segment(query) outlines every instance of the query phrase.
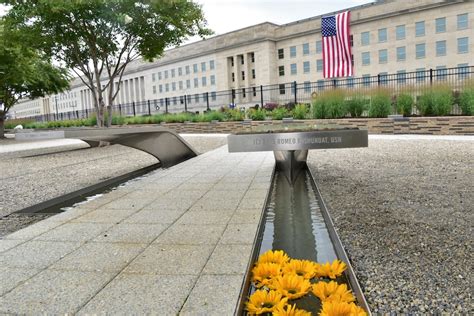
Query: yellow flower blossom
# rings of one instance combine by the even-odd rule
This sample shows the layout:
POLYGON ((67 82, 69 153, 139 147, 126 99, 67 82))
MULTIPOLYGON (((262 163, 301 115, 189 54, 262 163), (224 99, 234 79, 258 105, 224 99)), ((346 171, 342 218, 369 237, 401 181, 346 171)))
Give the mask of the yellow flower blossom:
POLYGON ((310 312, 296 308, 296 304, 292 305, 292 306, 288 304, 282 307, 280 306, 274 310, 272 315, 275 316, 311 316, 311 312, 310 312))
POLYGON ((303 260, 291 259, 290 261, 283 266, 283 273, 295 274, 303 277, 306 279, 310 279, 314 277, 316 273, 316 267, 314 262, 307 260, 303 260))
POLYGON ((334 301, 327 301, 323 303, 322 309, 319 315, 322 316, 365 316, 368 314, 364 310, 353 303, 342 302, 334 301))
POLYGON ((356 300, 355 299, 351 291, 348 289, 346 284, 338 284, 335 281, 325 282, 322 281, 317 283, 312 286, 312 293, 319 298, 322 302, 329 301, 352 302, 356 300))
POLYGON ((260 256, 257 262, 257 264, 266 263, 274 263, 282 265, 287 262, 288 262, 290 258, 289 257, 284 251, 280 250, 274 250, 276 251, 269 250, 260 256))
POLYGON ((339 260, 334 260, 331 264, 328 262, 324 264, 317 264, 315 270, 316 268, 316 275, 319 277, 328 277, 332 279, 335 279, 343 273, 346 268, 346 264, 343 262, 339 260))
POLYGON ((286 304, 288 299, 282 296, 282 294, 276 291, 257 290, 250 296, 249 300, 246 305, 246 309, 250 315, 258 315, 266 313, 270 313, 274 311, 278 307, 282 307, 286 304))
POLYGON ((270 288, 274 289, 281 293, 289 299, 296 299, 303 296, 308 293, 311 287, 311 283, 306 279, 300 276, 292 274, 285 274, 274 279, 274 281, 270 284, 270 288))
POLYGON ((273 281, 271 280, 280 275, 281 275, 281 267, 279 264, 271 263, 260 263, 255 266, 252 270, 252 280, 257 288, 260 288, 264 286, 267 286, 273 281))

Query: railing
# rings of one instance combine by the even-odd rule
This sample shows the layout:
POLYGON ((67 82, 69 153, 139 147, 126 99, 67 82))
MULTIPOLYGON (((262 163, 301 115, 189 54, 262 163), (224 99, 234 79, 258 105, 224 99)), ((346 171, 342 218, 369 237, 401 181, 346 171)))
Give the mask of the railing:
MULTIPOLYGON (((225 106, 233 105, 239 107, 247 107, 269 103, 285 104, 292 103, 310 103, 312 99, 320 93, 332 89, 339 88, 351 93, 369 93, 371 89, 383 87, 390 90, 395 95, 401 91, 407 91, 417 98, 425 89, 438 84, 449 85, 455 92, 463 89, 474 77, 474 66, 463 66, 465 67, 429 69, 411 72, 401 72, 389 74, 382 73, 378 75, 327 80, 309 81, 301 83, 294 82, 261 86, 257 86, 220 91, 191 94, 113 105, 113 111, 115 115, 126 116, 151 115, 162 113, 195 112, 201 112, 209 110, 215 110, 225 106)), ((45 121, 86 118, 96 114, 91 105, 85 105, 85 109, 73 111, 47 114, 38 116, 33 116, 28 118, 38 121, 45 121)), ((462 115, 461 109, 457 106, 453 106, 451 115, 462 115)), ((418 114, 415 106, 413 114, 418 114)))

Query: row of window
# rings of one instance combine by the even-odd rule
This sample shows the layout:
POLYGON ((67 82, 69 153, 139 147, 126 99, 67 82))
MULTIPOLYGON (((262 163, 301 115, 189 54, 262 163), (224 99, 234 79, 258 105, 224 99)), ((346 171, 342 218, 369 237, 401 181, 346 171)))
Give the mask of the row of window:
MULTIPOLYGON (((158 88, 160 93, 166 92, 187 89, 191 89, 191 80, 187 79, 185 82, 183 81, 169 83, 163 84, 159 84, 158 88), (184 86, 185 83, 185 88, 184 86)), ((205 76, 201 78, 201 86, 206 88, 207 84, 207 76, 206 78, 205 76)), ((199 78, 194 78, 193 83, 193 88, 199 88, 199 78)), ((212 75, 208 78, 210 78, 210 85, 212 86, 216 84, 215 77, 215 75, 212 75)), ((153 94, 157 94, 157 89, 156 85, 153 85, 153 94)))
MULTIPOLYGON (((310 44, 308 43, 303 43, 302 46, 302 55, 305 56, 310 55, 310 44)), ((290 58, 295 58, 297 55, 297 46, 292 46, 290 47, 289 48, 289 52, 290 58)), ((322 41, 316 41, 316 47, 315 45, 316 54, 318 54, 322 53, 322 41)), ((284 48, 280 48, 279 50, 278 48, 278 59, 284 59, 285 53, 285 52, 284 48)))
MULTIPOLYGON (((443 17, 435 19, 435 33, 445 33, 447 30, 446 21, 446 17, 443 17)), ((462 30, 468 28, 468 13, 467 13, 457 15, 457 30, 462 30)), ((426 32, 425 21, 419 21, 415 23, 415 36, 418 37, 425 36, 426 32)), ((396 40, 402 40, 406 38, 406 25, 399 25, 395 27, 395 32, 396 40)), ((377 30, 378 43, 388 42, 387 28, 382 28, 377 30)), ((370 31, 361 33, 361 45, 363 46, 370 45, 370 31)))
MULTIPOLYGON (((152 81, 154 82, 158 80, 166 79, 170 78, 168 77, 175 78, 177 74, 177 76, 182 76, 183 74, 183 67, 178 67, 177 69, 165 70, 162 73, 161 71, 156 74, 154 72, 152 75, 152 81)), ((201 62, 200 66, 201 72, 206 72, 207 70, 207 63, 205 62, 201 62)), ((184 73, 187 75, 191 74, 191 66, 187 64, 184 68, 184 73)), ((212 61, 209 61, 209 67, 210 71, 215 69, 215 64, 214 60, 210 60, 212 61)), ((198 73, 199 69, 198 64, 196 63, 192 65, 193 69, 193 73, 198 73)))
MULTIPOLYGON (((251 75, 252 79, 256 79, 256 74, 255 69, 252 69, 251 71, 251 75)), ((232 82, 235 82, 236 76, 235 78, 235 74, 233 71, 231 74, 231 78, 232 82)), ((246 76, 245 78, 245 71, 241 71, 241 80, 245 80, 246 76)))
MULTIPOLYGON (((457 54, 464 54, 469 52, 469 37, 457 38, 457 54)), ((435 42, 436 56, 446 56, 447 47, 446 40, 445 40, 435 42)), ((415 55, 417 59, 426 58, 426 43, 415 44, 415 55)), ((396 47, 396 55, 397 61, 405 61, 407 57, 406 56, 406 46, 396 47)), ((388 62, 388 49, 382 49, 378 51, 378 62, 382 64, 388 62)), ((361 55, 362 65, 370 65, 371 61, 370 52, 362 52, 361 55)))
MULTIPOLYGON (((208 96, 210 101, 215 101, 217 100, 217 96, 216 92, 210 92, 209 94, 207 93, 197 94, 191 95, 191 94, 186 96, 186 100, 187 104, 192 104, 193 102, 198 103, 202 101, 203 102, 207 102, 207 100, 208 96)), ((164 98, 160 99, 159 102, 161 107, 167 106, 166 105, 167 101, 169 105, 174 105, 181 104, 181 105, 185 103, 185 96, 174 96, 176 97, 164 98)))
MULTIPOLYGON (((239 55, 236 57, 240 60, 240 64, 242 65, 246 64, 245 63, 244 55, 239 55)), ((248 55, 250 55, 250 62, 253 63, 255 62, 255 54, 256 53, 252 52, 248 55)), ((234 67, 234 57, 232 56, 233 57, 229 57, 229 59, 231 63, 231 67, 234 67)))

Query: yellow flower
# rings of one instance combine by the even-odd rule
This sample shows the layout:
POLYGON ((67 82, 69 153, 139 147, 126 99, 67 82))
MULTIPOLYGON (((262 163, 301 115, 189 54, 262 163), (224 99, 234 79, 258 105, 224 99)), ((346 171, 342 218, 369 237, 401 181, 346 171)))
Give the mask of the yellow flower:
POLYGON ((283 264, 289 261, 289 259, 288 255, 281 250, 274 250, 276 251, 269 250, 260 256, 257 262, 257 264, 266 263, 274 263, 282 265, 283 264))
POLYGON ((281 275, 281 267, 279 264, 271 263, 260 263, 255 266, 252 270, 252 280, 257 288, 264 286, 268 286, 272 281, 272 279, 280 275, 281 275))
POLYGON ((365 311, 361 308, 357 306, 353 303, 342 302, 332 301, 328 301, 323 303, 322 309, 319 315, 322 316, 363 316, 367 315, 365 311))
POLYGON ((312 286, 312 293, 319 298, 322 302, 329 301, 352 302, 356 300, 350 290, 348 290, 347 285, 343 284, 339 285, 335 281, 325 282, 322 281, 317 283, 312 286))
POLYGON ((315 263, 311 261, 307 260, 303 260, 291 259, 288 263, 284 265, 283 269, 283 273, 287 273, 294 274, 304 277, 306 279, 310 279, 314 277, 316 273, 315 267, 315 263))
POLYGON ((343 273, 346 268, 346 264, 343 262, 339 260, 334 260, 331 264, 328 262, 322 265, 317 265, 316 268, 316 275, 319 277, 328 277, 332 279, 335 279, 343 273))
POLYGON ((311 283, 306 279, 300 276, 292 274, 284 274, 286 275, 276 277, 270 285, 271 288, 278 291, 290 299, 296 299, 303 296, 308 293, 311 287, 311 283))
POLYGON ((296 309, 296 304, 292 305, 292 306, 288 304, 282 307, 280 306, 274 310, 272 315, 275 316, 311 316, 311 312, 299 309, 296 309))
POLYGON ((288 299, 282 296, 282 294, 275 291, 257 290, 251 295, 247 304, 246 308, 250 315, 256 315, 273 312, 277 307, 283 307, 286 303, 288 299))

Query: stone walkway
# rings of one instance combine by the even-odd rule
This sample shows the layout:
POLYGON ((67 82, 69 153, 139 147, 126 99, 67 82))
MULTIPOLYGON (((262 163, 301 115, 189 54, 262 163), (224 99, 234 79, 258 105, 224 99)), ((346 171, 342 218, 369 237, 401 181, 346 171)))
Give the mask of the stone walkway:
POLYGON ((0 239, 0 313, 27 314, 90 314, 229 315, 234 313, 248 266, 258 225, 269 188, 274 164, 273 152, 229 154, 225 146, 165 170, 160 170, 89 202, 0 239))

